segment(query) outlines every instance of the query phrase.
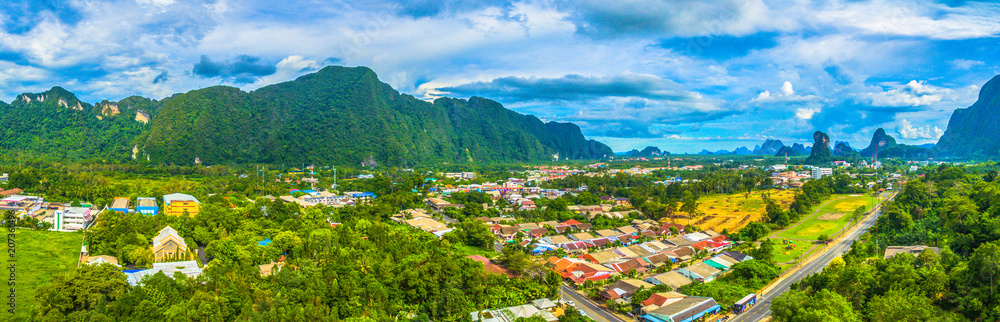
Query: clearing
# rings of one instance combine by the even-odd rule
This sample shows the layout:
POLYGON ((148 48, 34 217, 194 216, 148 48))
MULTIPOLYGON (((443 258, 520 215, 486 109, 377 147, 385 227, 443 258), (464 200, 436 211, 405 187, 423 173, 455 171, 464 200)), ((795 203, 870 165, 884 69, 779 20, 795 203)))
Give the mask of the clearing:
MULTIPOLYGON (((0 320, 16 320, 25 321, 29 320, 30 314, 36 304, 35 299, 36 289, 49 284, 56 275, 71 273, 76 270, 82 244, 83 236, 81 232, 67 232, 39 231, 17 228, 14 240, 15 244, 16 274, 14 289, 16 293, 16 310, 13 318, 5 308, 0 315, 0 320)), ((6 294, 10 294, 11 286, 6 286, 6 294)))
MULTIPOLYGON (((763 191, 755 191, 747 198, 745 194, 726 194, 701 196, 698 201, 698 210, 702 214, 694 218, 688 218, 686 214, 678 212, 680 219, 673 219, 674 223, 687 225, 692 224, 702 229, 709 229, 719 232, 727 229, 734 233, 751 221, 760 221, 761 217, 766 213, 765 204, 762 198, 763 191)), ((786 210, 793 200, 796 190, 768 190, 769 196, 786 210)))
POLYGON ((783 231, 775 233, 773 237, 796 239, 816 240, 821 234, 825 234, 831 238, 835 238, 837 234, 852 222, 852 217, 854 210, 861 206, 866 206, 870 207, 874 203, 872 197, 862 196, 834 195, 829 202, 819 209, 810 214, 800 222, 791 226, 783 231))

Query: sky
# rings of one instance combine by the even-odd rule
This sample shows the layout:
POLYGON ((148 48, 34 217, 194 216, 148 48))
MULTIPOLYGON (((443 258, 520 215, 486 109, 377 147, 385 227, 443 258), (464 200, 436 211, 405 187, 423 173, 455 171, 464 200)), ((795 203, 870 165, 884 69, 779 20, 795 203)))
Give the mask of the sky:
POLYGON ((660 1, 644 0, 549 0, 527 1, 477 0, 374 0, 370 1, 308 0, 273 1, 127 0, 121 1, 5 0, 0 7, 0 100, 9 102, 22 92, 41 92, 60 85, 90 103, 139 95, 156 99, 209 86, 230 85, 247 91, 290 80, 329 65, 368 66, 396 90, 424 99, 478 96, 496 100, 511 109, 547 121, 574 122, 585 134, 621 152, 653 145, 676 154, 754 146, 768 139, 811 145, 813 131, 819 130, 858 149, 867 146, 873 132, 881 127, 903 144, 934 143, 943 133, 953 110, 973 104, 983 83, 999 73, 1000 4, 974 1, 872 0, 839 1, 771 0, 660 1))

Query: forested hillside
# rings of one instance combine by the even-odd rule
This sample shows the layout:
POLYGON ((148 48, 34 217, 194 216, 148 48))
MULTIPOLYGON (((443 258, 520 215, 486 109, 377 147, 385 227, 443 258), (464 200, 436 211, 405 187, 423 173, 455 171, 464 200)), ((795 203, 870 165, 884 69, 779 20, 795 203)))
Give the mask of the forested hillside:
POLYGON ((794 290, 774 300, 773 313, 776 321, 805 321, 828 320, 851 321, 956 321, 966 319, 974 321, 995 321, 1000 319, 1000 182, 996 181, 996 170, 985 175, 966 172, 961 168, 942 166, 922 179, 909 181, 894 202, 887 203, 879 220, 842 259, 836 259, 821 273, 805 279, 794 290), (887 246, 903 246, 922 245, 942 248, 939 253, 927 249, 915 256, 906 253, 883 259, 887 246))
POLYGON ((267 86, 249 93, 233 87, 217 86, 175 95, 159 101, 140 97, 130 97, 117 102, 106 101, 93 105, 81 102, 71 93, 58 87, 40 94, 21 94, 12 105, 0 104, 0 122, 13 125, 2 129, 0 153, 42 155, 62 160, 97 159, 119 162, 133 160, 133 147, 137 161, 171 164, 193 164, 196 158, 206 164, 269 163, 359 164, 364 161, 380 164, 411 166, 445 163, 538 161, 536 160, 601 158, 614 153, 606 145, 584 137, 577 126, 570 123, 542 122, 535 117, 518 114, 491 100, 475 97, 464 99, 441 98, 432 103, 399 93, 383 82, 368 68, 327 67, 316 73, 303 76, 293 81, 267 86))

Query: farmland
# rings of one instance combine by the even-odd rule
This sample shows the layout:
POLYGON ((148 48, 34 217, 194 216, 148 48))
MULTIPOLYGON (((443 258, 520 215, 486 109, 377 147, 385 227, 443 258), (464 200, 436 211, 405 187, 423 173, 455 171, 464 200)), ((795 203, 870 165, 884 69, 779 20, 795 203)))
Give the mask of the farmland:
MULTIPOLYGON (((692 219, 682 219, 676 222, 680 224, 691 224, 703 229, 711 229, 718 232, 725 230, 732 232, 737 231, 751 221, 760 221, 765 212, 765 204, 762 197, 764 191, 756 191, 748 197, 744 194, 709 195, 699 198, 698 215, 692 219)), ((769 190, 770 197, 786 210, 794 198, 794 191, 786 190, 769 190)))

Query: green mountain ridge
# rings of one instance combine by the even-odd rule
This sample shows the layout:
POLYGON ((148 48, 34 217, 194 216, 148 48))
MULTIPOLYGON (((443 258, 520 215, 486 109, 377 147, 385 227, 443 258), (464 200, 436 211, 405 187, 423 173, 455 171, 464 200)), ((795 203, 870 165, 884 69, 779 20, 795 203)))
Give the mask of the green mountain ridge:
POLYGON ((1000 156, 1000 140, 995 139, 1000 128, 1000 75, 994 77, 981 88, 978 99, 974 104, 967 108, 956 109, 950 118, 947 129, 934 147, 933 150, 943 155, 963 157, 986 157, 991 158, 1000 156))
POLYGON ((491 100, 475 97, 468 99, 440 98, 431 103, 400 93, 381 81, 373 71, 365 67, 348 68, 331 66, 292 81, 271 85, 249 92, 226 86, 208 87, 158 100, 134 96, 115 102, 106 101, 93 105, 81 102, 70 92, 58 87, 40 94, 23 93, 11 104, 0 103, 0 123, 16 125, 0 131, 0 153, 42 154, 64 159, 83 159, 96 158, 126 162, 134 158, 168 164, 191 164, 197 159, 206 164, 253 163, 299 163, 356 164, 369 159, 381 164, 406 166, 442 162, 512 162, 559 159, 593 159, 613 155, 611 149, 600 142, 586 139, 576 124, 552 122, 545 123, 533 116, 518 114, 491 100))

